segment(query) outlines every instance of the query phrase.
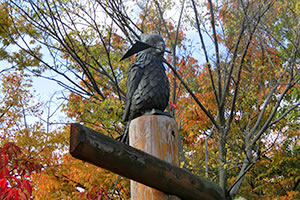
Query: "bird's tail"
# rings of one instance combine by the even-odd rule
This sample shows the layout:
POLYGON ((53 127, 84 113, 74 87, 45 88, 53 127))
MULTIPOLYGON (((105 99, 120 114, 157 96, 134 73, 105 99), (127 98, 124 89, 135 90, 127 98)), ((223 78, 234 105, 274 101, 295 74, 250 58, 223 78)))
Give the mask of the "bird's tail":
POLYGON ((128 145, 129 145, 129 126, 130 122, 129 120, 125 127, 123 134, 117 137, 116 140, 117 140, 128 145))

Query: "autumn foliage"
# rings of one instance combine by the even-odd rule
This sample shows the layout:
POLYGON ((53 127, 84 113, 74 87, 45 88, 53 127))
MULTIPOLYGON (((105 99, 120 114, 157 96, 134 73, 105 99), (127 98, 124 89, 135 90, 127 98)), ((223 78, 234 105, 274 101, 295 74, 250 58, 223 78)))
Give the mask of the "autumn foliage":
POLYGON ((33 171, 38 172, 41 170, 40 164, 28 159, 22 152, 20 148, 16 144, 12 142, 8 142, 3 145, 0 149, 0 158, 1 156, 0 165, 0 200, 8 200, 12 199, 16 200, 21 199, 31 199, 32 195, 31 174, 33 171))
POLYGON ((284 200, 300 198, 299 143, 299 60, 300 56, 299 39, 299 27, 300 5, 296 0, 287 1, 259 0, 242 1, 228 0, 199 2, 194 0, 177 3, 170 1, 132 1, 124 6, 122 0, 118 6, 114 1, 58 1, 54 0, 34 1, 5 0, 0 7, 0 60, 7 61, 0 67, 1 79, 0 108, 0 199, 130 199, 129 181, 110 172, 73 158, 68 154, 69 138, 69 122, 80 123, 114 139, 123 133, 125 125, 121 120, 126 94, 126 74, 129 66, 135 58, 119 61, 126 51, 142 33, 154 33, 162 35, 166 39, 167 49, 172 53, 166 53, 165 58, 176 70, 206 110, 202 109, 192 96, 175 77, 171 70, 166 68, 166 72, 170 82, 171 94, 168 110, 176 119, 181 139, 180 154, 181 166, 198 175, 220 184, 229 199, 241 196, 247 199, 277 199, 284 200), (31 78, 41 76, 57 83, 65 89, 46 102, 33 92, 31 78), (59 110, 66 115, 62 118, 52 121, 53 114, 59 110), (57 106, 53 109, 51 102, 57 106))

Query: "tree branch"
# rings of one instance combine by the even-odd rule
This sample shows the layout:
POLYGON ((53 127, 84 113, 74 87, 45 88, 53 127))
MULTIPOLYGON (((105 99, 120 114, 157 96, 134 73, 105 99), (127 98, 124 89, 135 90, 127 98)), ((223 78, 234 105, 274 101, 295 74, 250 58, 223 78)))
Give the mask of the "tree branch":
MULTIPOLYGON (((219 102, 221 101, 222 97, 222 89, 221 78, 220 65, 220 61, 219 48, 217 35, 216 31, 216 27, 215 23, 214 14, 213 5, 211 0, 208 0, 209 6, 210 7, 211 23, 213 32, 214 44, 216 55, 216 60, 217 76, 218 92, 219 102)), ((220 117, 222 116, 221 114, 220 117)))
POLYGON ((209 73, 211 83, 214 93, 217 104, 218 106, 219 104, 219 97, 216 90, 215 85, 212 74, 211 65, 209 61, 208 55, 204 41, 201 29, 200 30, 200 25, 198 17, 198 13, 195 2, 196 1, 192 0, 192 3, 195 16, 197 27, 198 33, 200 38, 201 44, 205 57, 205 58, 207 65, 209 73))
POLYGON ((218 129, 220 129, 220 126, 219 125, 215 120, 209 111, 207 110, 206 109, 201 103, 195 95, 191 90, 186 84, 181 77, 175 70, 172 65, 170 65, 166 60, 162 61, 167 64, 170 69, 172 70, 175 75, 180 81, 185 88, 196 102, 202 110, 209 118, 216 127, 218 129))

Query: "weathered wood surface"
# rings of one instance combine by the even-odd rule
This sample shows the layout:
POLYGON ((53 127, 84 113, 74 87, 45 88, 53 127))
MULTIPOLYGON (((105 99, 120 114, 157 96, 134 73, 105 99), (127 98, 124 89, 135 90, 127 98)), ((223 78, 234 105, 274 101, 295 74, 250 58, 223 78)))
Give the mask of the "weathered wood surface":
POLYGON ((134 148, 117 141, 111 138, 79 124, 71 124, 70 152, 72 156, 79 159, 109 170, 120 175, 157 189, 167 194, 171 194, 187 200, 217 200, 224 199, 222 190, 218 185, 205 179, 195 175, 186 170, 177 167, 137 149, 134 148))
MULTIPOLYGON (((174 119, 167 116, 161 115, 148 115, 139 117, 131 121, 129 129, 129 144, 133 147, 174 165, 179 167, 178 148, 178 134, 177 127, 176 123, 174 119)), ((135 181, 131 180, 130 183, 131 196, 131 200, 179 200, 178 197, 166 194, 160 191, 144 185, 135 181)))

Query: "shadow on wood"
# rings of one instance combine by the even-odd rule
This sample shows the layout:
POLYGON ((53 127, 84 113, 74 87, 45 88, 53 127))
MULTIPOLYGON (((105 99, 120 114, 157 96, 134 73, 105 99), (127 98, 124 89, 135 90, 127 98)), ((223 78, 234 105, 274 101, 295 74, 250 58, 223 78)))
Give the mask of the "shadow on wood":
POLYGON ((79 159, 109 170, 120 175, 136 181, 159 190, 167 194, 175 195, 183 199, 192 200, 219 200, 224 199, 222 190, 218 185, 203 178, 197 176, 186 170, 177 167, 144 152, 126 145, 111 138, 79 124, 71 124, 70 152, 72 156, 79 159))

